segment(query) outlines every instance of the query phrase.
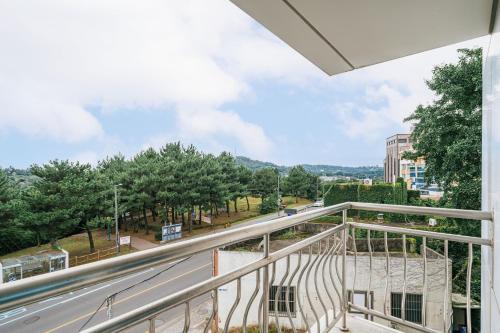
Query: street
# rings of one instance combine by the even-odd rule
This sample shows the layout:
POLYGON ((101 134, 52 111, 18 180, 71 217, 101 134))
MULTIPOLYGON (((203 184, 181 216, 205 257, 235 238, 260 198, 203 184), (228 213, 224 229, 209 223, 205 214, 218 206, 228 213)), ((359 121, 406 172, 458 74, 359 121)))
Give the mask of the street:
MULTIPOLYGON (((77 332, 98 308, 108 295, 117 292, 141 281, 172 265, 173 264, 164 264, 147 270, 70 293, 38 302, 28 306, 0 314, 0 332, 5 333, 15 332, 24 333, 43 332, 47 333, 60 332, 77 332)), ((195 255, 190 259, 175 266, 149 281, 142 283, 131 289, 117 295, 112 308, 114 316, 121 314, 192 285, 210 278, 212 268, 211 251, 195 255)), ((157 326, 179 316, 183 316, 184 308, 177 308, 158 317, 157 326)), ((87 328, 107 319, 107 309, 105 303, 85 327, 87 328)), ((128 332, 146 332, 146 324, 137 326, 128 332)), ((193 307, 209 298, 209 294, 193 301, 191 305, 193 307)))

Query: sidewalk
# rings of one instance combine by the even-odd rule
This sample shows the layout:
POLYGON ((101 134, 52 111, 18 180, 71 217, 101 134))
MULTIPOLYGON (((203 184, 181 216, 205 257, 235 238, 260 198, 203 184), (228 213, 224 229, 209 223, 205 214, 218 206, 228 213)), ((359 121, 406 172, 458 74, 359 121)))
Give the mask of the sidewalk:
POLYGON ((131 243, 132 247, 140 251, 152 248, 159 246, 158 244, 150 242, 141 238, 133 236, 131 236, 131 243))

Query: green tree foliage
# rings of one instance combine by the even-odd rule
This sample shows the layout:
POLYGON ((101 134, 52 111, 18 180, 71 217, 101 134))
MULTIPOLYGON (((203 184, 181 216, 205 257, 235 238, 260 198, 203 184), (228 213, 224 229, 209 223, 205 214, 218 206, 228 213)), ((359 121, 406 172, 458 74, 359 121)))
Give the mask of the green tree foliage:
POLYGON ((91 169, 89 165, 56 160, 42 166, 34 165, 31 168, 33 174, 39 177, 31 190, 26 193, 26 199, 30 208, 29 223, 37 229, 43 239, 48 239, 55 247, 58 238, 82 229, 88 232, 90 251, 95 250, 89 225, 90 219, 95 216, 100 198, 100 191, 91 169))
MULTIPOLYGON (((412 134, 414 153, 405 153, 405 158, 415 159, 422 156, 426 161, 426 177, 428 181, 434 180, 442 186, 445 194, 440 204, 449 207, 465 209, 481 209, 481 159, 482 99, 482 49, 460 49, 458 63, 439 66, 434 69, 432 79, 427 82, 427 86, 436 94, 437 98, 432 104, 425 106, 421 105, 405 120, 414 124, 415 128, 412 134)), ((465 276, 467 262, 463 244, 451 243, 449 252, 453 262, 453 289, 465 293, 465 276)), ((481 229, 480 224, 475 221, 448 219, 446 223, 440 227, 440 231, 480 237, 481 229)), ((480 296, 480 256, 476 250, 473 265, 472 293, 477 300, 480 296)))
POLYGON ((278 208, 278 198, 277 193, 272 193, 264 198, 260 208, 260 212, 263 214, 271 213, 273 212, 277 212, 278 208))
MULTIPOLYGON (((193 146, 184 147, 179 143, 168 143, 159 150, 147 149, 128 159, 120 154, 102 159, 94 169, 89 165, 56 160, 43 165, 33 165, 28 172, 34 183, 29 186, 21 185, 0 171, 0 229, 1 235, 0 254, 11 252, 28 246, 49 242, 57 246, 57 239, 76 233, 84 232, 88 234, 90 252, 94 251, 92 229, 99 226, 111 229, 115 220, 115 187, 118 195, 118 226, 126 231, 131 227, 135 233, 142 229, 146 234, 152 231, 157 232, 163 223, 182 223, 190 232, 196 224, 201 224, 202 213, 217 217, 222 210, 229 214, 231 204, 238 210, 237 199, 246 198, 249 210, 248 195, 258 195, 263 199, 262 211, 273 211, 277 210, 277 193, 278 171, 270 168, 258 170, 255 174, 247 168, 237 164, 233 156, 225 152, 217 156, 200 152, 193 146)), ((293 185, 297 196, 311 195, 316 189, 317 178, 303 171, 295 182, 306 182, 299 190, 295 190, 300 184, 293 185)))
POLYGON ((481 130, 482 80, 482 54, 481 49, 461 49, 459 53, 459 60, 457 64, 445 64, 434 69, 432 79, 427 81, 427 85, 438 97, 432 104, 425 106, 421 105, 405 120, 414 124, 415 128, 412 134, 414 152, 405 154, 407 158, 423 157, 426 162, 426 176, 428 180, 434 180, 443 186, 446 194, 444 199, 454 207, 465 209, 480 209, 481 169, 481 130))
POLYGON ((290 170, 287 176, 284 181, 284 187, 285 191, 295 196, 296 202, 298 202, 298 197, 301 196, 305 197, 309 188, 310 188, 309 183, 310 179, 308 174, 302 166, 293 166, 290 170))
POLYGON ((261 197, 262 201, 268 196, 273 193, 277 192, 278 180, 279 175, 277 169, 271 168, 263 168, 254 172, 254 173, 250 187, 253 194, 261 197))
POLYGON ((34 241, 35 234, 30 229, 26 229, 22 222, 22 218, 27 210, 26 205, 21 196, 22 194, 20 190, 16 187, 14 183, 9 180, 4 172, 0 170, 0 253, 4 253, 17 250, 22 248, 23 244, 27 244, 31 245, 34 241))
MULTIPOLYGON (((248 197, 251 193, 250 188, 253 174, 252 171, 245 167, 241 165, 240 164, 237 168, 237 175, 240 186, 239 190, 240 190, 239 194, 238 194, 240 198, 244 197, 246 199, 247 205, 247 210, 250 210, 250 206, 249 202, 248 197)), ((235 199, 235 211, 237 211, 237 203, 235 199)))

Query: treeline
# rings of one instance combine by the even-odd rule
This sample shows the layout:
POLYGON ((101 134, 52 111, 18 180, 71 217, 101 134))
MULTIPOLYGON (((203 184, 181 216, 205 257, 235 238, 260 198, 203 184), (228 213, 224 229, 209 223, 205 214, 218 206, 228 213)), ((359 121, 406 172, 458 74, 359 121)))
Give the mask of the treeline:
MULTIPOLYGON (((249 210, 248 196, 259 196, 262 201, 261 209, 262 213, 278 210, 278 169, 264 168, 253 172, 244 166, 238 165, 229 153, 224 152, 217 156, 200 152, 193 146, 184 147, 179 143, 170 143, 158 150, 148 149, 139 153, 129 160, 119 154, 100 161, 96 167, 76 162, 55 160, 43 165, 33 165, 29 171, 37 179, 29 188, 9 179, 5 173, 0 171, 0 253, 3 254, 34 245, 49 242, 56 246, 59 238, 84 231, 88 233, 90 252, 94 251, 92 229, 103 221, 114 218, 115 187, 118 195, 118 212, 120 229, 137 231, 141 228, 149 234, 148 216, 156 223, 182 222, 190 232, 195 224, 201 224, 202 214, 216 217, 224 211, 229 215, 230 205, 234 205, 234 211, 238 210, 237 200, 246 198, 249 210)), ((319 178, 307 172, 301 167, 293 167, 287 176, 282 177, 281 192, 300 197, 316 198, 319 178)))
MULTIPOLYGON (((377 179, 383 179, 383 168, 376 166, 363 166, 355 167, 331 165, 321 165, 303 164, 301 165, 306 172, 318 175, 353 177, 360 179, 368 178, 377 179)), ((255 160, 242 156, 237 156, 236 159, 237 163, 245 166, 254 171, 263 168, 267 168, 269 167, 278 169, 282 173, 288 173, 293 167, 278 165, 270 162, 266 162, 255 160)))

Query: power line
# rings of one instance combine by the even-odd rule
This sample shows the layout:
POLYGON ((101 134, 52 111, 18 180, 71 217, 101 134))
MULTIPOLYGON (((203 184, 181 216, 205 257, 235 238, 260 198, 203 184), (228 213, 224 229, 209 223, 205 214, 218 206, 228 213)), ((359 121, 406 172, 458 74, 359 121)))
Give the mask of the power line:
POLYGON ((80 328, 78 331, 79 332, 90 322, 99 311, 106 302, 108 302, 108 304, 112 304, 110 300, 112 300, 118 295, 128 290, 132 289, 138 285, 151 280, 156 277, 174 267, 192 258, 192 256, 190 256, 179 261, 149 277, 132 285, 125 288, 112 294, 107 296, 95 311, 89 318, 80 328))

